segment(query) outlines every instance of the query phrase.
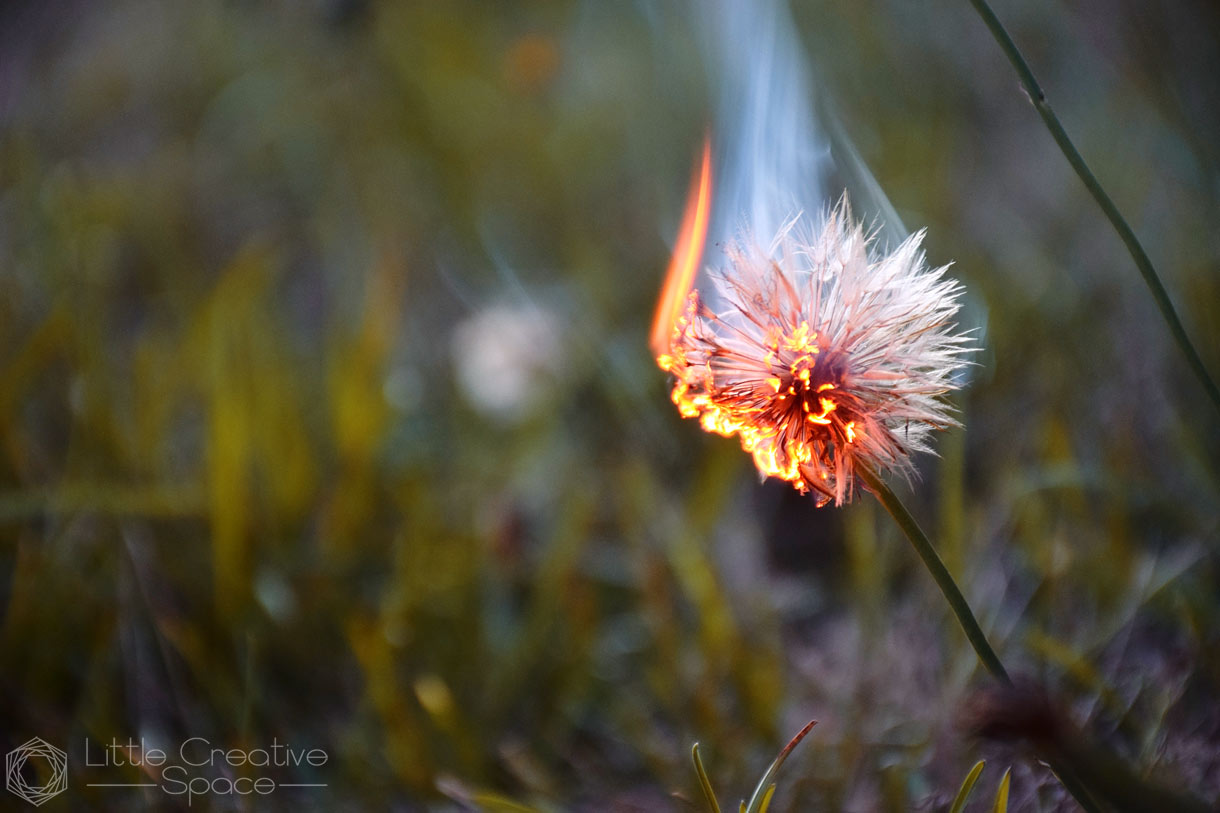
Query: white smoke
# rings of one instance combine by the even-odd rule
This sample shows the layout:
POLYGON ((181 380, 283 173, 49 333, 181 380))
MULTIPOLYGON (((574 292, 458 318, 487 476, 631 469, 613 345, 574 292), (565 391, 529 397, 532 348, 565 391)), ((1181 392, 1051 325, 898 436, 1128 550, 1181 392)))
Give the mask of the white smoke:
POLYGON ((694 0, 695 19, 703 21, 702 41, 711 84, 716 90, 712 137, 716 152, 714 211, 709 237, 711 244, 730 242, 744 232, 765 245, 799 211, 815 220, 848 191, 856 213, 878 229, 884 240, 895 245, 907 235, 904 226, 837 121, 825 94, 818 88, 786 0, 694 0))

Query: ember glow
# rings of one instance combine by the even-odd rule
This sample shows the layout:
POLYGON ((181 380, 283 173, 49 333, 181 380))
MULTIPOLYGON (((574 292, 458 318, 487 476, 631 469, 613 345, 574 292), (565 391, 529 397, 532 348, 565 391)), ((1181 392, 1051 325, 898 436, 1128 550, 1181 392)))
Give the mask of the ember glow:
POLYGON ((879 470, 912 471, 911 454, 927 450, 927 433, 955 424, 940 396, 952 388, 952 373, 963 365, 966 337, 953 333, 959 285, 942 277, 946 268, 927 269, 920 248, 922 233, 911 236, 889 254, 872 253, 869 238, 852 218, 846 199, 818 224, 795 217, 785 225, 765 252, 745 238, 728 249, 726 266, 712 274, 711 297, 705 298, 693 284, 705 233, 710 183, 706 149, 704 163, 658 307, 652 342, 659 367, 674 376, 672 399, 684 417, 698 418, 705 431, 738 438, 762 475, 788 480, 800 491, 813 493, 819 505, 851 501, 857 461, 879 470))

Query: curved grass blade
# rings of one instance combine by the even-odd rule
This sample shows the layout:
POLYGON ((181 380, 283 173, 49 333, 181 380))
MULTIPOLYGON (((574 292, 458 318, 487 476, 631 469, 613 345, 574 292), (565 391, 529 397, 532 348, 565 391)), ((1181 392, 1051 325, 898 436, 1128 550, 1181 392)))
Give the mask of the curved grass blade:
POLYGON ((1010 779, 1011 771, 1011 766, 1005 772, 1002 778, 998 789, 993 808, 993 813, 1007 813, 1008 805, 1010 779))
POLYGON ((791 753, 815 725, 817 721, 813 720, 808 723, 784 748, 770 765, 758 783, 748 803, 742 805, 742 813, 763 813, 770 802, 771 795, 774 791, 774 781, 779 769, 791 753))
POLYGON ((961 813, 985 765, 985 760, 979 760, 970 771, 961 785, 958 791, 949 810, 949 813, 961 813))
POLYGON ((692 758, 699 781, 711 813, 722 813, 710 782, 701 760, 699 749, 699 744, 697 741, 692 747, 692 758))
POLYGON ((542 813, 538 809, 515 801, 495 793, 487 792, 481 792, 473 795, 470 800, 481 809, 490 813, 542 813))
POLYGON ((776 789, 776 784, 772 783, 766 790, 759 806, 759 813, 767 813, 770 803, 776 789))

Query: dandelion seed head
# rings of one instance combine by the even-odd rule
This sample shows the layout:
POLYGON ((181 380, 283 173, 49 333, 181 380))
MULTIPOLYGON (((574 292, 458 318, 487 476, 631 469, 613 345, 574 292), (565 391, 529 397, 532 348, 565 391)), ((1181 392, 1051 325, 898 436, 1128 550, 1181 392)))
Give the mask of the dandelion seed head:
POLYGON ((911 476, 913 453, 929 451, 928 434, 957 424, 942 396, 955 387, 954 378, 971 348, 954 323, 961 286, 944 276, 947 267, 928 269, 920 248, 924 232, 915 233, 891 252, 878 252, 844 200, 812 227, 802 215, 789 220, 765 250, 747 236, 727 248, 724 268, 711 274, 711 297, 692 289, 674 322, 668 351, 657 356, 659 366, 674 376, 672 399, 684 417, 697 418, 704 430, 739 439, 762 475, 778 477, 815 496, 819 504, 849 502, 854 495, 854 469, 858 464, 911 476))

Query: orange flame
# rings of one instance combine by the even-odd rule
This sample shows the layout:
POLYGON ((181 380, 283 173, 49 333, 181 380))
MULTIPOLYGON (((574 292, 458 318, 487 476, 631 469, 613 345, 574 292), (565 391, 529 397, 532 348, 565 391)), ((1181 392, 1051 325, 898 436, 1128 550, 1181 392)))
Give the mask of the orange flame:
POLYGON ((655 356, 659 357, 669 353, 675 323, 683 311, 700 262, 708 231, 711 195, 711 175, 710 138, 705 138, 701 167, 697 179, 693 179, 677 243, 667 273, 661 296, 658 302, 651 333, 650 345, 655 356))

